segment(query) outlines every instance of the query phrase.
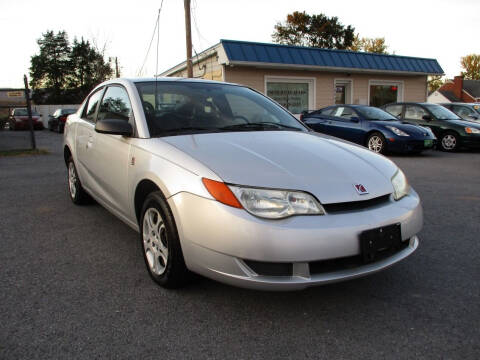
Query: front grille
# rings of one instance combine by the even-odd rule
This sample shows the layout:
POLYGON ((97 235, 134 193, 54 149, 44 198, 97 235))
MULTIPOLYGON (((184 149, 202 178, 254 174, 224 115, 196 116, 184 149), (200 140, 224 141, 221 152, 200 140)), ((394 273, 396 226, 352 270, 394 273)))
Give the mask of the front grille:
POLYGON ((293 264, 291 263, 283 263, 263 262, 248 260, 244 260, 245 264, 250 267, 253 271, 259 275, 270 276, 292 276, 293 264))
POLYGON ((390 193, 382 196, 374 198, 367 200, 363 200, 350 202, 346 202, 327 204, 321 204, 327 213, 333 213, 342 212, 355 211, 362 210, 377 206, 388 203, 390 200, 390 193))
MULTIPOLYGON (((365 264, 361 255, 356 255, 354 256, 346 257, 334 259, 315 261, 309 263, 310 273, 311 275, 318 274, 339 271, 354 268, 361 266, 365 264)), ((400 246, 396 248, 392 248, 386 249, 376 253, 374 262, 369 262, 369 264, 382 260, 399 252, 407 248, 409 244, 409 239, 401 242, 400 246)))

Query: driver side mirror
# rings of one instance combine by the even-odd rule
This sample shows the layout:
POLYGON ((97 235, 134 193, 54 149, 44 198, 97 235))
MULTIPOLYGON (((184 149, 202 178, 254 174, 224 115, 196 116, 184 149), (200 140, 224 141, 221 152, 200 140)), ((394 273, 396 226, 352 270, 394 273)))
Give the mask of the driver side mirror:
POLYGON ((354 123, 359 123, 360 121, 361 120, 357 117, 352 117, 351 116, 350 121, 354 123))
POLYGON ((424 115, 423 114, 422 119, 426 121, 430 121, 432 120, 432 116, 430 115, 424 115))
POLYGON ((102 134, 119 135, 126 136, 128 137, 133 135, 133 129, 130 123, 124 120, 116 119, 104 119, 96 122, 95 127, 95 131, 102 134))

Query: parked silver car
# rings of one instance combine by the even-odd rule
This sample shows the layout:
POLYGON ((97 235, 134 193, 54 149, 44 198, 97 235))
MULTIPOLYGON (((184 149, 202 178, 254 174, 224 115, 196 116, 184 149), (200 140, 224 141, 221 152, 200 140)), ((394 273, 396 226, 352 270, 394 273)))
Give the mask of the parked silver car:
POLYGON ((199 80, 166 78, 162 79, 115 79, 99 85, 86 99, 77 113, 69 116, 64 133, 64 155, 68 170, 68 186, 72 201, 77 204, 85 203, 90 196, 138 232, 148 272, 155 281, 164 287, 178 287, 187 281, 191 271, 229 284, 257 289, 280 290, 298 289, 367 275, 388 267, 414 252, 419 242, 417 235, 422 227, 422 208, 418 195, 409 185, 402 171, 391 161, 366 149, 342 140, 312 132, 275 102, 255 91, 239 85, 199 80))

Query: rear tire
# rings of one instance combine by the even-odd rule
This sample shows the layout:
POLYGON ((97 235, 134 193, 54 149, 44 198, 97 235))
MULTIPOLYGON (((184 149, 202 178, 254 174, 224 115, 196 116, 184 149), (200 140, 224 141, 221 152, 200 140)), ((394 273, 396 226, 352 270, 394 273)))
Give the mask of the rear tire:
POLYGON ((460 145, 460 140, 458 134, 450 131, 442 134, 439 142, 439 146, 442 151, 451 152, 457 151, 459 149, 460 145))
POLYGON ((79 179, 75 165, 72 157, 70 157, 67 163, 67 180, 69 192, 70 197, 73 203, 77 205, 81 205, 86 204, 91 202, 91 198, 89 194, 84 190, 79 179))
POLYGON ((148 195, 144 203, 141 214, 140 223, 140 243, 146 266, 151 278, 159 285, 166 288, 176 288, 184 286, 191 278, 191 274, 186 267, 181 247, 175 222, 170 209, 164 197, 159 190, 148 195))
POLYGON ((376 153, 381 154, 385 154, 386 150, 386 140, 384 136, 380 133, 378 132, 374 132, 368 136, 366 144, 368 149, 376 153))

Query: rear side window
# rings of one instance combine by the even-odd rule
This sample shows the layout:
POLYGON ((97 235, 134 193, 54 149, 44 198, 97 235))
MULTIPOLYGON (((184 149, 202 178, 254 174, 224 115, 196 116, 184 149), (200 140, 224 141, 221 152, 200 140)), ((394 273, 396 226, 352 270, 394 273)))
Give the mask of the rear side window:
POLYGON ((111 86, 107 88, 99 109, 97 119, 100 121, 106 119, 116 119, 123 120, 128 122, 132 114, 132 109, 130 101, 127 93, 125 89, 119 86, 111 86))
POLYGON ((103 89, 99 89, 89 97, 88 101, 84 109, 82 116, 82 118, 86 119, 86 120, 91 122, 95 122, 95 117, 97 106, 101 98, 102 92, 103 94, 103 89))
POLYGON ((385 107, 385 110, 392 115, 398 118, 400 118, 402 113, 402 105, 390 105, 385 107))

